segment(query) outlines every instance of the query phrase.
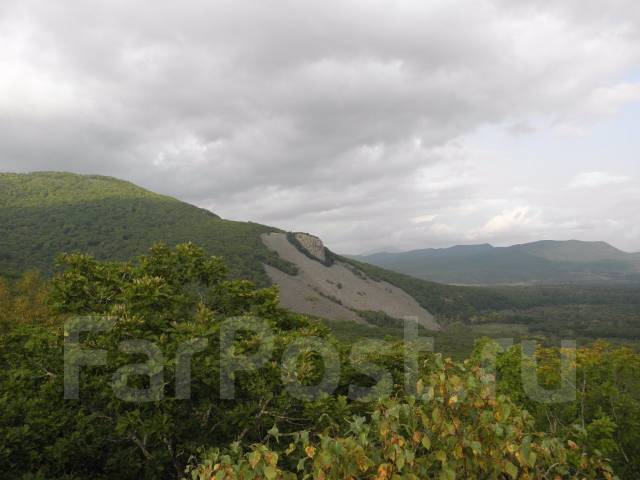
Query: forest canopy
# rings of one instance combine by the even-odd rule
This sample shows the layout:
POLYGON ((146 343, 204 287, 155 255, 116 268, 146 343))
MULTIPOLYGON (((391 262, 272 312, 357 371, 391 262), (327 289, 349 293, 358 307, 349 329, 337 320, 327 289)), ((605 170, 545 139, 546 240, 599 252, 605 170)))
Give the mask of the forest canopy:
MULTIPOLYGON (((519 370, 526 361, 518 344, 502 352, 492 343, 480 342, 471 358, 459 363, 428 351, 408 371, 406 359, 415 347, 398 341, 362 344, 358 350, 333 338, 328 329, 312 319, 279 309, 276 288, 258 288, 249 281, 228 279, 224 262, 189 243, 172 248, 157 244, 145 255, 132 262, 102 262, 81 253, 60 256, 61 272, 49 283, 29 274, 16 283, 4 283, 0 293, 4 330, 0 338, 0 468, 12 478, 317 478, 614 478, 636 478, 639 472, 640 356, 630 349, 601 343, 578 349, 573 400, 551 405, 529 399, 519 370), (220 381, 229 360, 254 355, 265 339, 250 325, 256 317, 265 322, 273 336, 268 358, 258 368, 234 371, 232 399, 222 394, 220 381), (292 394, 292 385, 313 387, 325 377, 326 359, 310 340, 319 340, 337 355, 341 368, 331 393, 307 399, 292 394), (65 364, 82 350, 107 351, 103 364, 80 368, 78 399, 65 399, 65 364), (109 319, 111 329, 85 332, 74 346, 70 342, 69 321, 78 317, 109 319), (179 378, 181 346, 196 339, 206 341, 193 349, 187 396, 179 378), (221 333, 230 317, 240 326, 230 346, 221 333), (154 390, 156 397, 136 402, 119 392, 154 390), (293 363, 280 363, 292 345, 301 345, 293 363), (353 398, 354 387, 380 393, 364 399, 353 398), (133 339, 154 346, 137 350, 127 347, 133 339), (405 389, 408 377, 415 388, 405 389)), ((538 382, 551 390, 561 383, 558 350, 541 348, 536 351, 538 382)))

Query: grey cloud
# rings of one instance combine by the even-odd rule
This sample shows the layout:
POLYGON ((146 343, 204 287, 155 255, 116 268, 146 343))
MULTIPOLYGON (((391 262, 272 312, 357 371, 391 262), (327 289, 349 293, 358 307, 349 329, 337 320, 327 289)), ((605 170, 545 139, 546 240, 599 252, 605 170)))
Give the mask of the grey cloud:
MULTIPOLYGON (((638 25, 628 13, 636 3, 620 1, 603 12, 598 3, 568 2, 562 8, 527 2, 431 2, 333 1, 317 2, 189 1, 185 2, 63 1, 5 1, 0 8, 0 55, 24 82, 0 82, 0 168, 7 170, 55 169, 116 175, 211 208, 221 215, 313 231, 339 247, 352 251, 397 241, 408 247, 435 241, 454 241, 499 213, 481 186, 482 174, 473 182, 446 184, 436 192, 415 185, 422 171, 460 177, 468 162, 463 148, 443 155, 442 150, 486 126, 509 126, 527 136, 532 118, 551 117, 556 121, 589 117, 582 100, 600 88, 612 85, 639 60, 638 25), (411 218, 436 212, 445 217, 435 224, 411 224, 411 218), (483 212, 460 217, 452 213, 471 203, 485 205, 483 212)), ((491 160, 483 158, 484 168, 492 169, 491 160)))

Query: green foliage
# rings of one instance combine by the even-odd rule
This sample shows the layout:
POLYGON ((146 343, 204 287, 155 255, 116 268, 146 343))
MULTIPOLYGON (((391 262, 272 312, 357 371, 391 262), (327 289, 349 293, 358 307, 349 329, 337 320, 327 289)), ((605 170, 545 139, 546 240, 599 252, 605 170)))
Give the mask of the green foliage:
MULTIPOLYGON (((214 448, 236 440, 254 442, 261 439, 277 420, 283 430, 304 425, 310 428, 333 411, 332 401, 316 406, 293 400, 286 394, 276 362, 267 362, 262 369, 237 373, 235 401, 220 398, 220 325, 229 315, 243 319, 258 315, 267 321, 275 334, 273 357, 278 359, 285 347, 297 337, 325 335, 325 330, 302 317, 277 308, 277 293, 273 288, 259 289, 246 281, 225 279, 223 263, 188 243, 172 249, 157 244, 149 254, 132 263, 103 263, 83 254, 65 255, 60 259, 65 270, 52 281, 50 302, 54 311, 61 315, 98 315, 116 320, 111 331, 83 333, 81 348, 108 352, 106 366, 82 367, 79 400, 64 400, 64 337, 69 334, 60 321, 51 324, 18 326, 0 337, 0 470, 5 478, 19 478, 33 474, 46 478, 179 478, 190 456, 200 447, 214 448), (130 371, 130 364, 141 361, 154 372, 162 371, 162 384, 148 402, 132 402, 116 393, 130 387, 151 388, 148 375, 133 375, 124 383, 113 376, 114 372, 130 371), (208 341, 206 347, 192 358, 190 399, 181 399, 176 390, 177 353, 183 344, 196 338, 208 341), (160 355, 155 361, 140 353, 128 353, 122 342, 134 339, 149 341, 158 347, 160 355)), ((233 347, 240 352, 252 349, 258 339, 251 331, 240 335, 233 347)), ((66 354, 80 355, 74 348, 66 354)))
POLYGON ((395 318, 389 315, 382 311, 358 311, 358 315, 367 321, 368 324, 373 325, 380 327, 389 327, 399 329, 403 328, 405 320, 401 319, 395 318))
POLYGON ((258 224, 223 220, 211 212, 168 197, 152 193, 127 182, 108 177, 78 175, 63 173, 44 172, 29 174, 0 174, 0 273, 16 276, 30 268, 49 274, 53 271, 55 257, 61 252, 83 252, 102 260, 128 260, 143 253, 155 243, 163 242, 171 246, 187 242, 194 242, 203 247, 208 254, 224 257, 233 278, 248 278, 263 286, 269 283, 261 263, 267 263, 294 274, 295 268, 265 248, 259 235, 277 230, 258 224))
POLYGON ((583 337, 591 339, 604 338, 632 340, 640 340, 640 305, 638 301, 640 289, 624 287, 608 291, 594 292, 592 296, 582 299, 567 298, 567 302, 577 301, 582 303, 553 304, 536 306, 516 310, 488 311, 470 318, 472 324, 481 325, 486 323, 513 324, 523 325, 533 333, 550 338, 559 337, 583 337))
MULTIPOLYGON (((476 357, 462 365, 433 355, 412 375, 421 378, 416 397, 404 395, 405 357, 414 347, 401 343, 368 343, 359 357, 327 335, 327 330, 307 318, 278 309, 276 289, 255 287, 251 282, 226 279, 223 262, 189 243, 172 248, 159 244, 133 263, 101 262, 81 253, 61 256, 61 271, 48 289, 50 307, 57 317, 41 324, 39 315, 0 336, 0 469, 6 478, 182 478, 187 467, 195 478, 297 478, 416 478, 540 478, 556 475, 566 478, 611 478, 603 455, 611 456, 627 478, 634 478, 638 451, 637 354, 600 347, 602 354, 577 356, 585 369, 584 411, 580 402, 557 407, 553 425, 543 422, 550 412, 526 399, 515 371, 518 352, 513 349, 499 358, 500 396, 491 395, 491 377, 479 367, 476 357), (261 368, 237 373, 234 379, 236 394, 232 399, 221 398, 221 371, 233 355, 254 352, 263 339, 250 329, 241 330, 231 349, 221 358, 221 327, 229 316, 248 326, 255 315, 265 319, 274 333, 272 353, 261 368), (106 365, 82 367, 79 400, 64 400, 64 357, 75 358, 83 353, 65 343, 64 316, 97 315, 112 322, 111 330, 83 334, 80 348, 107 352, 106 365), (323 363, 312 349, 304 349, 297 362, 278 365, 284 351, 296 340, 319 336, 338 352, 343 367, 335 394, 308 402, 294 398, 286 390, 292 378, 304 385, 313 385, 325 371, 323 363), (346 400, 351 386, 373 386, 375 378, 362 368, 369 363, 387 369, 389 393, 373 395, 370 402, 346 400), (192 358, 189 398, 180 395, 178 351, 196 338, 207 342, 192 358), (146 340, 158 348, 153 357, 126 349, 127 340, 146 340), (151 395, 143 401, 129 402, 127 388, 146 389, 151 395), (132 362, 144 366, 152 376, 136 373, 132 362), (580 404, 580 428, 563 428, 574 422, 580 404), (160 384, 152 381, 159 374, 160 384)), ((37 281, 26 282, 17 291, 29 298, 42 288, 37 281)), ((551 367, 542 379, 546 385, 554 381, 551 367)))
POLYGON ((28 271, 15 281, 11 282, 0 278, 0 333, 22 325, 42 324, 50 320, 51 314, 47 304, 48 291, 45 282, 37 272, 28 271))
POLYGON ((452 321, 460 320, 464 321, 474 315, 486 310, 500 310, 514 306, 514 302, 509 293, 501 290, 476 287, 465 287, 441 284, 422 280, 367 264, 341 257, 342 260, 352 265, 374 279, 386 281, 402 289, 412 296, 422 306, 437 317, 438 321, 445 324, 452 321))
MULTIPOLYGON (((522 356, 520 347, 513 347, 499 356, 497 362, 498 390, 508 395, 534 416, 538 428, 553 432, 582 444, 592 453, 600 452, 610 458, 617 474, 624 478, 640 478, 640 354, 630 348, 614 346, 601 341, 578 349, 576 355, 576 369, 575 400, 558 404, 546 404, 533 401, 524 393, 520 372, 522 356)), ((536 353, 537 369, 540 386, 547 388, 558 388, 559 357, 556 349, 539 347, 536 353)))
POLYGON ((434 368, 417 382, 417 397, 410 396, 403 400, 388 398, 377 402, 366 417, 355 416, 342 432, 298 432, 281 440, 278 430, 271 432, 271 442, 255 444, 246 450, 236 443, 223 452, 218 449, 206 452, 200 457, 200 463, 189 468, 193 479, 287 479, 304 478, 330 480, 355 479, 391 479, 520 478, 524 479, 563 478, 583 479, 614 478, 611 469, 598 454, 587 455, 575 442, 566 443, 557 438, 535 431, 533 419, 504 396, 493 397, 491 389, 492 378, 480 368, 467 363, 463 365, 436 357, 434 368))

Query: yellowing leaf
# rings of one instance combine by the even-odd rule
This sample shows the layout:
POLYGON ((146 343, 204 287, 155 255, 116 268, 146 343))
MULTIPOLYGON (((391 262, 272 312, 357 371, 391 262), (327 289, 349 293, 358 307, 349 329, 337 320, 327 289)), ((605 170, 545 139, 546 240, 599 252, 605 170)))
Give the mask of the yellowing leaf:
POLYGON ((259 451, 254 451, 248 456, 249 463, 254 470, 261 459, 261 455, 259 451))
POLYGON ((507 474, 512 478, 517 478, 518 473, 518 469, 514 464, 510 462, 506 462, 504 469, 507 474))

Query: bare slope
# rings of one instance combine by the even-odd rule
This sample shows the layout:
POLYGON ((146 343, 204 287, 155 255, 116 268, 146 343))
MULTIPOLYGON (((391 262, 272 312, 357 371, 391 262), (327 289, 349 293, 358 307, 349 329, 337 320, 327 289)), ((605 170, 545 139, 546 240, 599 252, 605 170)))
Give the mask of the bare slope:
MULTIPOLYGON (((312 254, 306 255, 293 245, 284 233, 269 233, 261 236, 265 245, 283 259, 298 266, 298 275, 289 275, 265 264, 267 273, 272 281, 280 286, 281 303, 283 307, 296 311, 331 319, 342 319, 363 322, 355 311, 381 311, 396 319, 412 318, 427 328, 436 330, 440 328, 431 314, 418 304, 415 299, 399 288, 384 281, 376 281, 349 264, 336 259, 330 266, 326 266, 320 258, 312 258, 312 254)), ((305 244, 317 244, 319 240, 309 236, 313 241, 305 244)), ((305 239, 299 235, 295 236, 303 243, 305 239)))

